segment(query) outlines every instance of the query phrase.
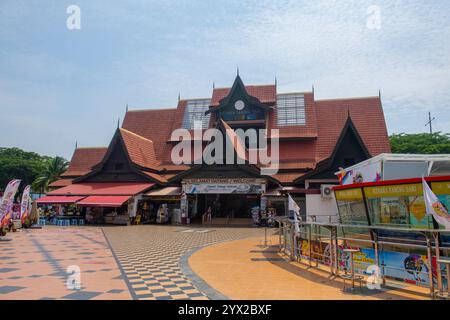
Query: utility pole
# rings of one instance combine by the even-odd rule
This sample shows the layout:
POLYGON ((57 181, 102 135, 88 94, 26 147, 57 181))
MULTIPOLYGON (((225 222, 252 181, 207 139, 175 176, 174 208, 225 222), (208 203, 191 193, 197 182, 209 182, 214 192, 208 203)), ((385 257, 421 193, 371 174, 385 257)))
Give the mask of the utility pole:
POLYGON ((425 125, 425 126, 429 126, 430 132, 430 134, 433 134, 432 127, 432 121, 436 120, 435 119, 435 117, 432 118, 431 116, 431 112, 429 112, 429 120, 425 125))

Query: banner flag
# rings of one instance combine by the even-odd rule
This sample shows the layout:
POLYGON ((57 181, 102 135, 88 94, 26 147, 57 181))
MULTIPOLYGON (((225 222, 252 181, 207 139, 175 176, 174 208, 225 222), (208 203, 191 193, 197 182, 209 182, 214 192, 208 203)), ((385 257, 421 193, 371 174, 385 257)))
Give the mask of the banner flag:
POLYGON ((436 221, 441 225, 444 226, 445 230, 450 230, 450 217, 448 212, 446 208, 442 204, 437 197, 433 192, 426 182, 424 178, 422 178, 423 191, 426 210, 426 213, 433 216, 436 221))
POLYGON ((6 226, 9 222, 9 220, 11 217, 14 198, 15 195, 20 184, 21 180, 15 179, 9 182, 6 188, 2 199, 0 203, 0 227, 6 226))
POLYGON ((301 221, 300 210, 300 208, 290 195, 288 195, 288 209, 291 217, 291 213, 294 217, 294 221, 295 233, 298 234, 300 230, 299 229, 299 221, 301 221))
POLYGON ((29 185, 27 185, 24 190, 23 192, 20 210, 20 219, 22 224, 24 223, 26 219, 29 215, 30 194, 30 190, 31 186, 29 185))

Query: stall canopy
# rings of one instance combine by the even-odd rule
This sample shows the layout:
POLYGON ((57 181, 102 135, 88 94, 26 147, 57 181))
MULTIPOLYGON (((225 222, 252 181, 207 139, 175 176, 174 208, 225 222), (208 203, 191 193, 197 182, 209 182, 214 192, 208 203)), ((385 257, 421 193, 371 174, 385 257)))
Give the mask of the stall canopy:
POLYGON ((152 190, 145 194, 151 198, 149 199, 158 200, 162 200, 177 201, 181 199, 181 194, 182 192, 181 187, 165 187, 165 188, 153 190, 152 190))
POLYGON ((167 187, 160 189, 152 190, 145 194, 148 196, 180 196, 181 194, 181 187, 167 187))
POLYGON ((133 183, 129 182, 115 183, 109 183, 79 183, 70 185, 66 187, 61 188, 48 193, 49 196, 60 195, 67 195, 90 196, 133 196, 142 192, 148 189, 154 185, 153 183, 133 183))
POLYGON ((84 196, 44 196, 36 201, 38 205, 39 204, 73 204, 82 199, 86 197, 84 196))
POLYGON ((103 207, 120 207, 132 196, 88 196, 82 200, 77 203, 77 205, 83 206, 96 207, 94 206, 103 207))

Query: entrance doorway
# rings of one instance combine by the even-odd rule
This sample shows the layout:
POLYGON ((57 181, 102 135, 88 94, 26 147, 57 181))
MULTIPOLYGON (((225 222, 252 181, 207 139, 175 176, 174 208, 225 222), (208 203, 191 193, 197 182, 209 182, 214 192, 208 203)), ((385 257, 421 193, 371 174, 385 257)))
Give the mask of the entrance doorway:
POLYGON ((260 206, 260 196, 256 195, 236 194, 199 194, 197 206, 199 215, 203 215, 210 206, 212 210, 212 218, 227 218, 231 219, 238 218, 251 218, 251 209, 256 206, 260 206))

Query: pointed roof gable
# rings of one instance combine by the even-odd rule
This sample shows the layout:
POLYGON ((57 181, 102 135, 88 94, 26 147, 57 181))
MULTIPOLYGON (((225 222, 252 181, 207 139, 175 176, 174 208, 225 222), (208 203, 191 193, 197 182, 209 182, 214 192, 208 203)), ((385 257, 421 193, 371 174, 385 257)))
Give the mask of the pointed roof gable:
POLYGON ((331 168, 339 151, 342 147, 344 139, 348 132, 350 131, 356 139, 359 146, 367 159, 371 157, 371 156, 355 125, 352 120, 350 112, 348 112, 346 121, 338 137, 332 152, 329 156, 317 162, 317 165, 315 169, 297 178, 294 182, 300 181, 325 171, 331 168))
POLYGON ((368 151, 371 157, 383 153, 388 153, 391 151, 385 120, 380 98, 378 97, 373 97, 344 99, 322 100, 315 101, 318 131, 318 136, 316 148, 316 160, 320 161, 330 157, 336 145, 349 116, 351 117, 352 122, 368 151))
POLYGON ((143 168, 156 169, 159 163, 156 158, 155 150, 154 149, 154 145, 152 141, 141 136, 137 134, 122 128, 120 128, 119 131, 130 159, 133 163, 143 168))
POLYGON ((152 141, 154 145, 155 154, 158 161, 162 162, 170 159, 170 153, 168 150, 167 140, 169 140, 174 122, 178 118, 180 110, 174 108, 170 109, 160 109, 138 110, 128 111, 125 116, 122 126, 122 128, 132 132, 145 138, 152 141))
POLYGON ((70 162, 68 169, 62 175, 62 177, 77 176, 81 176, 91 171, 94 166, 101 162, 107 150, 107 147, 80 147, 75 149, 70 162))
POLYGON ((241 94, 243 100, 261 108, 268 109, 268 105, 273 105, 276 101, 276 85, 260 86, 250 86, 246 87, 243 83, 239 75, 237 75, 234 82, 232 87, 228 88, 214 89, 212 98, 211 103, 211 108, 208 112, 216 111, 224 107, 229 104, 236 93, 241 94))

